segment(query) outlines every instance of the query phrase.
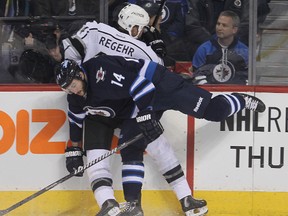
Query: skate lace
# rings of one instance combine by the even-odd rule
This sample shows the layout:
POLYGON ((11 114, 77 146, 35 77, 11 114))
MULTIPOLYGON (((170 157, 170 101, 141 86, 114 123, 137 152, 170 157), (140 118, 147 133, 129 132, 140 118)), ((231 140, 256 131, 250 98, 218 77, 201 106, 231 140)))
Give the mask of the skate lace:
POLYGON ((121 212, 130 212, 133 208, 132 203, 131 202, 127 202, 123 208, 121 208, 121 212))
POLYGON ((245 97, 246 105, 246 109, 248 109, 254 111, 256 110, 259 102, 260 101, 254 100, 250 97, 246 96, 248 97, 245 97))

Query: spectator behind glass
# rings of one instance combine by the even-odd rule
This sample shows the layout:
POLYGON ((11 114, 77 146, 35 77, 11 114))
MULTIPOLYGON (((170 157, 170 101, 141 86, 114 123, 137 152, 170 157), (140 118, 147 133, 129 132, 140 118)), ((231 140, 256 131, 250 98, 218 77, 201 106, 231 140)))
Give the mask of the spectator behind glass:
MULTIPOLYGON (((161 37, 166 45, 167 52, 167 56, 163 59, 166 66, 170 66, 174 65, 176 60, 183 60, 183 51, 178 52, 178 41, 182 39, 184 33, 185 21, 185 7, 187 7, 183 2, 183 0, 167 0, 164 6, 159 20, 160 24, 161 37)), ((158 9, 162 1, 158 0, 129 0, 129 2, 137 4, 144 8, 150 16, 152 21, 150 24, 152 24, 155 16, 157 15, 158 9)))
MULTIPOLYGON (((186 17, 185 38, 184 47, 190 46, 189 48, 190 52, 188 55, 192 57, 199 45, 208 40, 215 32, 215 27, 217 19, 222 11, 229 10, 235 12, 239 17, 241 22, 241 26, 239 28, 239 36, 242 42, 248 45, 249 33, 249 0, 213 0, 209 1, 205 0, 189 0, 189 12, 186 17)), ((266 16, 271 11, 268 4, 269 0, 258 0, 258 25, 265 20, 266 16)))
MULTIPOLYGON (((182 0, 167 0, 163 8, 161 16, 161 30, 164 38, 166 42, 172 41, 182 36, 184 32, 185 18, 184 11, 183 13, 182 6, 182 0)), ((137 0, 135 3, 139 5, 145 9, 151 17, 156 16, 158 11, 158 7, 154 6, 156 2, 159 6, 162 1, 144 0, 137 0), (149 3, 151 4, 146 4, 149 3)), ((129 2, 133 3, 133 1, 131 0, 127 2, 129 2)))
POLYGON ((160 5, 156 3, 150 2, 147 3, 141 4, 140 6, 148 13, 150 18, 149 25, 154 27, 160 32, 161 32, 161 27, 160 27, 162 20, 163 11, 161 11, 159 16, 156 22, 155 19, 156 19, 158 11, 160 7, 160 5), (154 22, 155 20, 155 25, 156 26, 153 26, 154 22))
POLYGON ((225 11, 221 12, 216 25, 216 34, 211 39, 204 43, 197 49, 192 62, 194 72, 193 77, 193 81, 197 84, 241 84, 246 85, 248 78, 248 47, 236 37, 240 24, 240 20, 237 14, 232 11, 225 11))

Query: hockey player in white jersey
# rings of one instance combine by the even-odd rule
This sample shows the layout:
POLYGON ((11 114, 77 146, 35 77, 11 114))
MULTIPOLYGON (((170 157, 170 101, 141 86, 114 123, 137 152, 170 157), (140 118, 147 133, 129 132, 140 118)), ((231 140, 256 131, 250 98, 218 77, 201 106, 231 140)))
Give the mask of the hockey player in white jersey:
MULTIPOLYGON (((179 201, 180 201, 183 212, 187 215, 204 215, 208 210, 207 205, 205 200, 196 200, 192 197, 191 190, 181 166, 176 156, 170 143, 166 139, 162 134, 158 139, 151 143, 147 146, 146 151, 153 159, 166 180, 174 191, 179 201)), ((157 32, 149 32, 154 28, 150 26, 145 26, 139 30, 136 26, 140 26, 139 21, 131 20, 131 14, 136 11, 142 11, 141 7, 137 5, 124 3, 122 7, 115 9, 116 13, 114 16, 118 17, 118 25, 121 31, 125 30, 130 35, 135 38, 142 39, 151 39, 148 41, 144 40, 146 44, 150 44, 155 52, 161 56, 165 55, 165 48, 163 48, 163 41, 157 37, 157 32), (144 33, 138 31, 145 29, 144 33)))
MULTIPOLYGON (((56 48, 60 50, 57 60, 65 58, 75 60, 79 64, 88 60, 93 57, 102 53, 110 55, 117 55, 142 59, 146 59, 161 63, 162 61, 149 46, 142 42, 103 23, 93 22, 88 22, 73 36, 60 41, 59 46, 49 50, 51 54, 55 54, 56 48)), ((196 200, 192 197, 190 188, 177 158, 172 148, 163 135, 149 144, 146 150, 150 156, 154 159, 164 177, 173 189, 177 197, 180 201, 182 208, 186 215, 204 215, 207 211, 206 202, 203 200, 196 200)), ((122 22, 121 27, 125 29, 132 35, 133 27, 136 26, 139 32, 136 37, 141 36, 141 30, 149 21, 149 16, 143 9, 136 5, 127 5, 121 12, 122 22), (127 20, 123 20, 126 16, 127 20), (137 16, 139 13, 141 17, 137 16), (125 28, 125 22, 127 25, 125 28)), ((111 194, 111 190, 107 186, 108 181, 104 181, 96 177, 90 176, 89 178, 92 183, 99 179, 93 188, 94 195, 97 202, 102 208, 98 215, 106 215, 108 211, 116 206, 115 198, 111 194), (103 195, 105 190, 109 190, 110 197, 103 195)), ((132 191, 126 192, 126 188, 134 187, 128 182, 123 182, 125 197, 128 203, 126 206, 126 215, 143 215, 141 204, 139 198, 139 193, 137 199, 135 194, 128 194, 132 191)), ((82 163, 82 155, 80 156, 71 158, 67 157, 67 168, 73 171, 73 168, 77 168, 82 163)), ((132 166, 134 170, 142 169, 140 165, 127 164, 123 164, 123 168, 132 166)), ((79 151, 77 143, 73 148, 67 148, 65 152, 74 151, 79 151)), ((143 178, 136 178, 137 187, 142 187, 143 178)), ((133 173, 124 172, 129 176, 133 177, 133 173)), ((95 158, 89 158, 89 154, 87 154, 87 161, 95 158)), ((108 172, 106 178, 111 177, 108 172)), ((133 193, 138 192, 135 189, 133 193)))
MULTIPOLYGON (((46 45, 49 53, 56 61, 60 62, 65 59, 63 58, 75 60, 79 65, 93 57, 102 53, 109 55, 125 56, 130 57, 147 59, 152 60, 158 63, 162 63, 162 59, 154 52, 152 48, 141 41, 133 38, 129 35, 119 31, 115 28, 103 23, 99 23, 95 21, 84 23, 80 30, 76 32, 73 36, 64 38, 64 39, 57 41, 53 41, 49 40, 46 45)), ((143 23, 142 25, 138 24, 139 30, 141 30, 149 21, 149 17, 143 8, 144 14, 140 14, 141 18, 137 15, 131 16, 129 18, 129 26, 134 25, 137 23, 143 23)))

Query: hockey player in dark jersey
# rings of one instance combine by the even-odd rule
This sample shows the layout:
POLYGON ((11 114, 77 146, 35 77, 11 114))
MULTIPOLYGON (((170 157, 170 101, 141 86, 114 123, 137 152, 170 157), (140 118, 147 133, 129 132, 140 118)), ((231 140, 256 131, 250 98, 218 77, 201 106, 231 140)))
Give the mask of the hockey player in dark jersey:
MULTIPOLYGON (((223 94, 213 97, 211 93, 188 82, 180 76, 172 73, 163 66, 148 60, 136 59, 113 56, 101 55, 87 61, 81 67, 71 60, 65 60, 56 71, 56 82, 68 95, 69 110, 70 136, 72 142, 81 140, 81 132, 82 124, 85 117, 84 132, 84 148, 86 152, 88 161, 98 157, 110 149, 111 142, 102 139, 111 140, 114 131, 110 129, 119 127, 121 131, 119 142, 124 142, 141 132, 145 135, 145 139, 122 150, 121 153, 123 164, 143 167, 143 153, 147 144, 161 136, 163 129, 159 121, 163 112, 171 109, 180 111, 185 114, 211 121, 221 121, 245 108, 257 112, 264 112, 265 106, 263 102, 257 98, 249 95, 237 93, 229 94, 223 94), (108 130, 104 130, 102 125, 109 124, 108 130), (106 136, 97 137, 101 133, 106 136)), ((103 163, 99 163, 87 170, 89 179, 97 179, 91 182, 92 188, 100 189, 96 187, 100 180, 106 182, 107 187, 112 184, 112 180, 108 165, 104 159, 103 163)), ((201 216, 205 214, 206 201, 194 200, 194 210, 189 215, 201 216)), ((117 209, 117 213, 112 215, 134 215, 125 213, 125 208, 121 214, 116 202, 112 201, 105 204, 112 206, 111 211, 117 209)), ((144 176, 144 171, 138 168, 136 175, 144 176)), ((105 193, 103 199, 107 199, 109 194, 105 193)), ((123 172, 124 176, 126 171, 124 166, 123 172)), ((130 166, 126 166, 127 171, 130 166)), ((113 192, 111 187, 111 197, 113 192)))
MULTIPOLYGON (((121 9, 116 16, 122 16, 121 25, 128 33, 122 33, 111 27, 102 23, 92 22, 86 23, 76 34, 60 42, 64 52, 56 59, 66 58, 75 60, 78 63, 85 62, 94 56, 102 52, 108 55, 118 55, 136 58, 146 59, 161 63, 161 59, 153 51, 151 47, 140 41, 130 37, 136 28, 139 30, 148 24, 148 14, 140 7, 136 5, 127 5, 127 7, 121 9)), ((187 181, 183 170, 177 158, 171 145, 165 137, 162 135, 147 146, 146 151, 154 160, 158 168, 175 193, 185 214, 197 210, 201 207, 200 213, 207 212, 206 202, 203 200, 197 200, 192 197, 191 190, 187 181)), ((135 214, 137 210, 142 212, 139 197, 144 179, 144 174, 133 179, 133 182, 126 180, 133 178, 135 170, 142 173, 144 169, 144 163, 138 164, 133 162, 133 164, 123 163, 123 172, 125 176, 123 179, 123 187, 127 206, 130 206, 131 214, 135 214), (127 167, 132 168, 134 169, 127 169, 127 167)), ((98 182, 92 188, 96 200, 101 209, 100 216, 105 209, 111 207, 110 203, 117 205, 114 197, 112 194, 111 180, 111 174, 107 174, 105 178, 99 177, 88 173, 90 182, 98 182), (104 186, 106 191, 104 193, 104 186)), ((93 122, 97 125, 99 133, 95 135, 94 146, 98 146, 98 143, 104 143, 110 146, 111 142, 110 139, 115 127, 114 119, 110 119, 97 117, 93 122)), ((66 157, 68 171, 69 170, 73 172, 73 168, 76 168, 83 163, 82 156, 76 158, 66 157)), ((66 150, 67 152, 66 156, 69 156, 71 152, 76 152, 81 153, 81 149, 75 142, 73 147, 68 146, 66 150)), ((79 136, 74 137, 76 134, 71 134, 71 139, 79 141, 79 136)), ((51 54, 54 53, 55 49, 51 49, 51 54)), ((110 110, 102 111, 100 111, 106 113, 110 110)), ((93 157, 89 153, 88 158, 93 157)), ((59 46, 57 52, 59 55, 59 46)), ((78 126, 73 124, 73 127, 78 126)))

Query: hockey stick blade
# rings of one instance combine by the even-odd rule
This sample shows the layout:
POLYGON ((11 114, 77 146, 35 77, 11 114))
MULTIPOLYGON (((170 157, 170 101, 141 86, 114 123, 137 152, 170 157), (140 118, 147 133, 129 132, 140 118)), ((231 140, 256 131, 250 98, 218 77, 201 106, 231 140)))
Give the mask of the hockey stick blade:
POLYGON ((22 200, 14 204, 8 208, 3 210, 0 210, 0 216, 6 215, 6 214, 19 207, 33 199, 46 192, 58 185, 62 183, 71 178, 79 173, 84 171, 99 162, 107 158, 117 152, 134 143, 144 137, 143 134, 139 134, 133 138, 117 147, 106 153, 94 160, 88 163, 82 167, 80 167, 73 173, 71 173, 58 180, 42 189, 22 200))

